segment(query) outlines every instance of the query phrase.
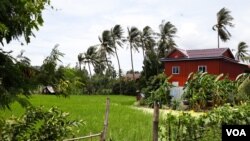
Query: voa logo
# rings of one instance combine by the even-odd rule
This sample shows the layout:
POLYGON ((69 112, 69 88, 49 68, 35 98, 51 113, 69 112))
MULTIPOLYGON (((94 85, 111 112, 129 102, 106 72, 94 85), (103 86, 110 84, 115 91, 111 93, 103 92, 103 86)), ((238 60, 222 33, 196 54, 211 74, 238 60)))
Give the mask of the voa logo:
POLYGON ((246 136, 246 133, 244 129, 239 129, 241 130, 237 129, 226 129, 227 135, 229 136, 233 135, 234 136, 246 136))

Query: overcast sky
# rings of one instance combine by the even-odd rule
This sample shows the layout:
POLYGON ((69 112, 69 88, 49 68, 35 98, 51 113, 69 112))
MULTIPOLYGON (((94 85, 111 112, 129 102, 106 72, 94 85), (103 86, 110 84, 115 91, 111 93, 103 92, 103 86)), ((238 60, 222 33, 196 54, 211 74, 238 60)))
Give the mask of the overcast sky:
MULTIPOLYGON (((30 44, 22 46, 16 41, 4 46, 4 50, 14 50, 13 56, 18 54, 21 50, 25 50, 25 56, 29 57, 32 61, 32 65, 41 65, 46 56, 48 56, 55 44, 59 44, 59 50, 65 54, 65 56, 62 60, 64 65, 68 65, 75 66, 78 54, 85 51, 89 46, 98 44, 99 42, 98 38, 104 30, 112 28, 115 24, 120 24, 127 33, 127 27, 135 26, 139 28, 140 30, 147 25, 153 28, 153 30, 157 32, 159 31, 158 27, 162 20, 169 21, 177 27, 178 31, 175 40, 179 48, 186 49, 217 48, 217 33, 211 29, 216 22, 216 14, 221 8, 225 7, 231 11, 231 14, 234 18, 235 28, 228 28, 233 37, 227 43, 221 43, 221 47, 228 47, 235 50, 240 41, 244 41, 250 45, 250 0, 51 0, 54 7, 59 10, 53 10, 49 9, 45 10, 43 15, 45 23, 36 34, 36 38, 32 38, 30 44)), ((124 49, 119 49, 118 53, 120 57, 121 67, 124 72, 131 69, 130 56, 127 46, 125 44, 124 49)), ((135 70, 142 71, 142 60, 143 62, 142 52, 138 53, 134 53, 134 66, 135 70)), ((117 63, 114 56, 112 58, 114 67, 117 68, 117 63)))

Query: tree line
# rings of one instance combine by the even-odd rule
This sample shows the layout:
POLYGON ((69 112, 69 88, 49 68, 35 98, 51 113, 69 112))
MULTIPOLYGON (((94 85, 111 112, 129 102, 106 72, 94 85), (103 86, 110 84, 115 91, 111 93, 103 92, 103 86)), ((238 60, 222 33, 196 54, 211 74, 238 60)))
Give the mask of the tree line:
MULTIPOLYGON (((11 52, 5 51, 2 46, 0 49, 0 83, 1 99, 4 99, 0 106, 4 107, 16 99, 23 103, 23 99, 19 97, 20 93, 27 96, 31 93, 37 92, 39 86, 45 86, 50 85, 54 86, 58 93, 66 95, 71 94, 94 94, 92 93, 105 94, 115 93, 118 94, 127 94, 131 95, 135 94, 136 89, 140 90, 144 88, 151 89, 154 77, 163 72, 164 67, 159 60, 167 55, 167 53, 177 46, 174 40, 178 29, 169 21, 163 21, 159 26, 159 31, 155 32, 150 26, 146 26, 141 30, 134 26, 127 28, 127 36, 124 36, 125 32, 121 25, 116 25, 109 30, 104 30, 99 38, 99 43, 88 48, 86 52, 81 53, 77 56, 78 60, 78 65, 75 69, 68 66, 58 66, 58 62, 65 54, 60 52, 56 44, 48 57, 44 59, 43 64, 39 67, 31 66, 29 58, 25 56, 23 51, 16 57, 12 57, 11 52), (129 46, 131 65, 131 72, 134 75, 132 81, 128 81, 122 77, 122 68, 117 50, 126 44, 129 46), (143 63, 143 69, 139 80, 135 80, 135 73, 133 63, 133 51, 139 51, 140 47, 144 58, 143 63), (119 70, 116 72, 110 59, 110 55, 115 55, 119 70), (87 64, 87 69, 82 66, 87 64), (92 65, 94 69, 93 73, 91 69, 92 65)), ((33 2, 28 0, 26 1, 30 7, 25 7, 23 11, 17 10, 22 7, 24 3, 18 3, 8 1, 4 1, 1 9, 0 22, 0 41, 3 47, 5 40, 7 44, 13 40, 18 39, 23 36, 26 42, 30 43, 30 36, 35 36, 33 32, 34 29, 38 30, 43 23, 43 19, 41 13, 50 2, 49 0, 41 0, 36 3, 30 4, 33 2), (16 14, 9 14, 10 11, 16 14), (23 12, 28 14, 23 14, 23 12)), ((226 27, 233 27, 233 17, 229 14, 231 13, 227 8, 222 8, 217 14, 217 23, 213 26, 213 30, 217 31, 218 37, 218 48, 220 39, 227 42, 232 36, 226 27)), ((236 59, 243 61, 249 61, 248 46, 245 42, 240 42, 237 51, 235 55, 236 59)))

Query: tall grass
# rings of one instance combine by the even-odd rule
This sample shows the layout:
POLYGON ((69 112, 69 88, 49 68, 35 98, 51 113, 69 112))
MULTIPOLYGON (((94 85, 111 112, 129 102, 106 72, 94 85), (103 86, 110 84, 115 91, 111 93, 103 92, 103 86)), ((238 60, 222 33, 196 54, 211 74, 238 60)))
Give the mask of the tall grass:
MULTIPOLYGON (((108 139, 112 139, 112 141, 147 141, 152 139, 151 130, 152 132, 152 115, 143 112, 131 107, 135 101, 135 97, 123 96, 109 96, 110 100, 109 126, 108 129, 108 139)), ((44 105, 47 108, 53 107, 51 106, 57 107, 65 112, 69 112, 72 119, 81 119, 87 123, 80 128, 79 136, 87 135, 91 134, 98 133, 103 129, 104 118, 106 101, 107 96, 92 95, 76 96, 70 96, 70 98, 57 97, 49 95, 35 95, 30 98, 31 103, 36 106, 44 105)), ((11 107, 12 111, 6 110, 0 110, 0 116, 7 117, 14 115, 19 116, 25 111, 15 102, 11 107)))

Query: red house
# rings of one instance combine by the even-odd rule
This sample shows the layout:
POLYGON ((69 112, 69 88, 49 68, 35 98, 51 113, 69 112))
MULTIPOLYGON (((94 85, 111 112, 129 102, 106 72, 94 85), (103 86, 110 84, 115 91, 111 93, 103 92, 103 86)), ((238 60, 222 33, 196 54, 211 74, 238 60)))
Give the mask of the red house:
POLYGON ((196 50, 184 50, 176 48, 175 48, 164 58, 161 59, 162 62, 164 62, 165 68, 165 74, 168 76, 172 75, 172 78, 170 80, 171 83, 177 86, 184 86, 188 76, 191 72, 199 72, 197 71, 207 72, 210 74, 215 74, 217 75, 222 73, 228 75, 230 79, 235 80, 235 79, 239 74, 243 73, 248 69, 248 65, 241 64, 237 61, 229 48, 204 49, 196 50))

